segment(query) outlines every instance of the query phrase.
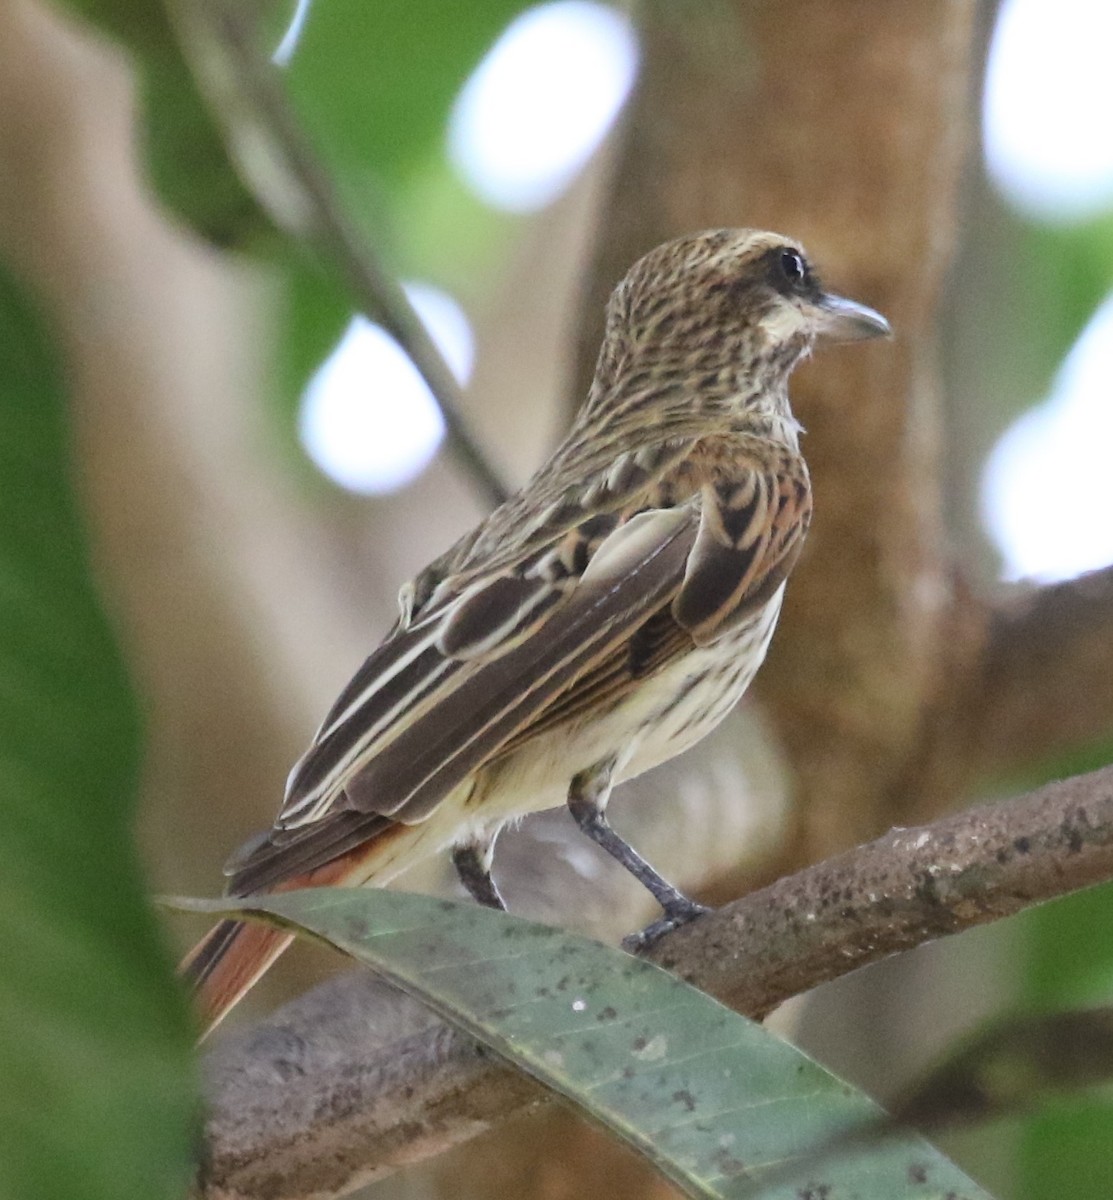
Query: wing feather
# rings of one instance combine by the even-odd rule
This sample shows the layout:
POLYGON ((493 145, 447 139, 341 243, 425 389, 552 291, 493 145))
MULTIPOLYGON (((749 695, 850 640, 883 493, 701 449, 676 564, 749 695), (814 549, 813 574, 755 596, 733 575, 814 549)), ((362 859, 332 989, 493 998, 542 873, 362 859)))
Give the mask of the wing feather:
MULTIPOLYGON (((484 663, 457 663, 441 658, 441 671, 456 670, 455 686, 441 693, 437 704, 397 725, 393 739, 370 750, 358 742, 367 731, 362 712, 330 726, 325 740, 315 745, 299 767, 301 780, 318 789, 317 814, 312 810, 249 845, 229 863, 230 889, 240 894, 269 887, 292 871, 301 872, 316 867, 400 821, 410 823, 423 819, 449 791, 538 713, 594 660, 604 656, 677 591, 698 524, 695 507, 642 514, 617 532, 600 565, 575 594, 575 601, 549 619, 542 637, 531 639, 484 663)), ((404 690, 406 670, 422 674, 422 659, 390 646, 388 669, 408 660, 409 666, 392 674, 389 685, 404 690)), ((361 672, 370 676, 374 654, 361 672)))
POLYGON ((540 633, 458 679, 457 686, 423 717, 412 721, 344 787, 350 803, 364 810, 384 811, 384 797, 390 796, 390 815, 409 824, 424 819, 445 794, 496 753, 520 729, 524 729, 579 676, 608 654, 677 592, 698 526, 698 513, 693 505, 644 515, 651 520, 631 521, 613 535, 615 545, 605 546, 608 568, 583 579, 564 605, 551 616, 540 633))
POLYGON ((264 891, 291 877, 316 869, 388 830, 395 825, 388 817, 351 811, 335 811, 310 824, 291 831, 273 830, 263 837, 249 842, 225 867, 228 894, 236 896, 245 896, 264 891))
MULTIPOLYGON (((288 782, 286 801, 276 824, 285 829, 318 819, 351 776, 397 734, 406 720, 428 708, 452 685, 453 679, 466 665, 443 656, 436 647, 434 638, 426 634, 423 642, 409 648, 412 652, 388 664, 388 670, 379 674, 375 654, 360 669, 366 680, 363 688, 317 738, 293 770, 288 782)), ((404 634, 396 640, 410 642, 410 636, 404 634)))
POLYGON ((677 507, 651 508, 623 521, 622 514, 592 515, 577 527, 561 528, 514 571, 479 577, 448 556, 389 639, 368 659, 334 706, 317 739, 291 775, 286 804, 269 839, 232 866, 234 889, 269 887, 291 870, 307 871, 391 827, 423 821, 446 794, 478 768, 543 731, 617 702, 643 679, 700 645, 710 643, 773 596, 797 559, 810 514, 810 489, 800 459, 767 463, 718 454, 701 492, 677 507))
POLYGON ((761 472, 754 464, 744 465, 708 486, 702 498, 700 525, 676 599, 648 619, 631 637, 583 674, 529 726, 521 730, 502 750, 507 753, 538 733, 617 704, 646 678, 700 645, 710 643, 762 607, 784 582, 799 556, 810 519, 810 490, 803 466, 788 461, 761 472))
POLYGON ((438 639, 438 650, 447 657, 460 660, 485 657, 527 636, 543 622, 552 608, 562 602, 567 590, 550 581, 513 575, 499 577, 472 594, 463 598, 446 621, 438 639))
POLYGON ((810 520, 811 494, 803 462, 778 463, 771 469, 718 478, 703 489, 701 525, 686 569, 684 582, 671 607, 677 623, 689 631, 697 645, 709 645, 763 605, 786 579, 799 555, 810 520))

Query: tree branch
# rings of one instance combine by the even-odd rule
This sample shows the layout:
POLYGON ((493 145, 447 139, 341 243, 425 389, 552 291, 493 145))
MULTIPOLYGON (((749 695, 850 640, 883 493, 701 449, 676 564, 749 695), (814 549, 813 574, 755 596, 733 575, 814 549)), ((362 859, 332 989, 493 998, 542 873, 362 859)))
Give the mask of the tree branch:
POLYGON ((940 686, 926 704, 919 736, 895 785, 888 808, 901 821, 924 821, 972 790, 982 780, 1053 760, 1056 755, 1110 738, 1113 727, 1113 570, 1112 566, 1062 583, 1039 587, 1023 584, 1000 589, 994 594, 976 594, 956 575, 952 587, 953 600, 947 615, 947 636, 940 642, 940 686))
POLYGON ((1037 588, 1019 588, 990 614, 986 644, 965 716, 974 722, 972 741, 983 771, 1015 769, 1018 764, 1036 761, 1111 734, 1113 727, 1113 566, 1066 582, 1037 588))
MULTIPOLYGON (((429 1157, 544 1099, 544 1092, 398 993, 361 973, 330 982, 287 1005, 273 1020, 217 1046, 207 1059, 208 1155, 201 1186, 207 1200, 264 1195, 283 1200, 339 1194, 410 1163, 429 1157)), ((1020 798, 960 813, 922 828, 895 830, 865 846, 776 882, 667 937, 657 948, 654 959, 742 1011, 758 1018, 792 995, 913 946, 999 918, 1113 876, 1113 767, 1045 787, 1020 798)))
POLYGON ((465 423, 458 383, 401 287, 381 263, 362 234, 307 137, 281 85, 275 68, 262 53, 252 7, 220 0, 171 1, 168 6, 185 53, 225 132, 242 174, 259 201, 279 227, 310 246, 348 289, 358 307, 398 341, 425 380, 444 418, 452 451, 493 505, 507 498, 507 489, 465 423))

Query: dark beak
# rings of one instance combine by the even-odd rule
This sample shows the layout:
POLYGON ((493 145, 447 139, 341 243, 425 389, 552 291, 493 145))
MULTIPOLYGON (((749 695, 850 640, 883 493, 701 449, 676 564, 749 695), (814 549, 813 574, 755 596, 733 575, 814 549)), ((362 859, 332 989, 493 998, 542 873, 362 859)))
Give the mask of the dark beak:
POLYGON ((828 293, 821 296, 815 307, 815 325, 817 337, 836 342, 851 342, 891 336, 892 331, 888 321, 878 312, 866 306, 840 296, 828 293))

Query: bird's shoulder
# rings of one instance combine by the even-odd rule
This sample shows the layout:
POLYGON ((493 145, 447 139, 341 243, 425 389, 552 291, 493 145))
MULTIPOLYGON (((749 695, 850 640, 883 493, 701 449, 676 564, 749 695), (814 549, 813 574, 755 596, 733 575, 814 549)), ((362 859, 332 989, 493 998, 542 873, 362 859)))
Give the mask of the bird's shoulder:
POLYGON ((731 492, 731 486, 760 474, 795 496, 794 509, 810 511, 810 482, 805 461, 795 446, 745 425, 708 428, 693 421, 632 429, 601 451, 597 439, 571 439, 529 483, 404 585, 399 594, 400 619, 391 636, 420 619, 429 619, 459 604, 463 596, 492 586, 503 602, 516 600, 516 593, 551 587, 564 594, 583 575, 599 548, 636 515, 692 504, 697 509, 731 492))
POLYGON ((633 516, 652 508, 670 508, 687 500, 699 487, 699 479, 684 467, 698 439, 696 432, 668 428, 644 430, 603 447, 588 440, 571 438, 530 482, 404 585, 399 596, 401 618, 395 632, 447 608, 482 581, 525 576, 552 583, 580 577, 603 540, 633 516))

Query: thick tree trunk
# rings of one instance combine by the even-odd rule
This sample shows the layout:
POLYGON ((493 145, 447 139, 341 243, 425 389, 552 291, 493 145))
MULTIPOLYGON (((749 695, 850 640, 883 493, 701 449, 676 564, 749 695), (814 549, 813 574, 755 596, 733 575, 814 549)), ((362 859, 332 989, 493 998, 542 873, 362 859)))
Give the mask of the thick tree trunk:
POLYGON ((941 543, 937 429, 940 410, 931 336, 941 285, 954 246, 957 186, 968 138, 974 5, 970 0, 925 0, 921 3, 744 0, 697 9, 654 3, 645 7, 642 84, 629 114, 584 310, 580 375, 589 372, 603 298, 630 261, 653 244, 691 229, 724 225, 766 226, 802 239, 831 286, 885 311, 896 331, 894 343, 827 352, 793 382, 794 407, 809 432, 803 446, 814 477, 816 516, 809 542, 788 591, 784 617, 756 691, 772 715, 793 769, 801 824, 796 860, 809 861, 871 835, 888 820, 926 709, 938 691, 953 644, 951 582, 941 543))

